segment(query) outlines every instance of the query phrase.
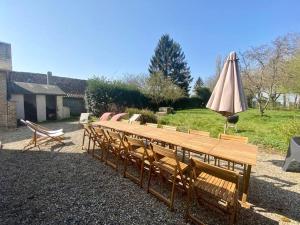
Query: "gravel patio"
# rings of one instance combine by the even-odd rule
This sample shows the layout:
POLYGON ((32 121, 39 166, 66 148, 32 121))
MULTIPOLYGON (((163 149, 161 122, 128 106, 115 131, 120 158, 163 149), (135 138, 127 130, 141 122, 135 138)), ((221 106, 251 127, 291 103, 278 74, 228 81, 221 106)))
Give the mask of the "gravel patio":
MULTIPOLYGON (((0 152, 0 224, 123 224, 127 225, 134 224, 186 224, 183 217, 184 213, 183 200, 186 196, 177 195, 175 206, 175 212, 170 212, 167 206, 129 180, 123 177, 121 173, 117 173, 110 167, 86 154, 81 148, 81 143, 83 130, 80 129, 77 122, 56 122, 44 124, 50 128, 63 128, 66 133, 66 146, 43 147, 40 152, 36 149, 21 153, 22 148, 31 136, 30 131, 25 127, 21 127, 16 130, 8 131, 0 131, 0 138, 5 147, 0 152)), ((300 178, 299 167, 295 167, 295 172, 282 172, 281 167, 285 158, 278 154, 273 154, 260 150, 258 157, 258 165, 253 168, 250 183, 250 191, 249 202, 253 204, 252 209, 241 209, 238 219, 238 224, 300 224, 300 178)), ((222 222, 223 217, 204 209, 202 211, 207 224, 227 224, 222 222)))

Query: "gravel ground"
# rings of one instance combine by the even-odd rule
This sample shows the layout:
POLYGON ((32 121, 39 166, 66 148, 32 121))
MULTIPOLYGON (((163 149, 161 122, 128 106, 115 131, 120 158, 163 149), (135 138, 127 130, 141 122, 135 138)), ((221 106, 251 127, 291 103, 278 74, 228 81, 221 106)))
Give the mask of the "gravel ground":
MULTIPOLYGON (((0 151, 0 224, 132 224, 186 224, 183 215, 183 201, 186 197, 180 194, 176 196, 175 212, 170 212, 164 204, 129 180, 122 177, 121 173, 117 173, 110 167, 86 154, 81 148, 82 131, 75 122, 57 122, 44 125, 48 127, 63 127, 66 133, 66 146, 41 147, 41 151, 34 149, 24 153, 19 152, 31 136, 30 132, 24 127, 11 131, 0 131, 0 138, 4 145, 4 149, 0 151)), ((300 224, 300 175, 298 166, 294 167, 294 172, 283 172, 281 168, 284 158, 283 156, 260 151, 258 155, 258 164, 253 169, 251 178, 249 202, 254 206, 250 209, 241 209, 238 220, 238 224, 300 224)), ((202 207, 200 213, 207 224, 224 224, 223 217, 202 207)))

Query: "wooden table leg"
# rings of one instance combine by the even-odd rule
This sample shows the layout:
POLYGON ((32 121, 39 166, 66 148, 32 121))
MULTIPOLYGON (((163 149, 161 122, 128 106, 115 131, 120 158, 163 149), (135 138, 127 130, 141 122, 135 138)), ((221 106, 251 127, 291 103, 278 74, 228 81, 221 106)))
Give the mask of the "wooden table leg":
POLYGON ((247 168, 245 172, 247 173, 244 174, 243 181, 243 185, 242 202, 243 206, 247 208, 251 205, 247 203, 248 194, 249 186, 250 177, 251 171, 251 165, 247 165, 247 168))

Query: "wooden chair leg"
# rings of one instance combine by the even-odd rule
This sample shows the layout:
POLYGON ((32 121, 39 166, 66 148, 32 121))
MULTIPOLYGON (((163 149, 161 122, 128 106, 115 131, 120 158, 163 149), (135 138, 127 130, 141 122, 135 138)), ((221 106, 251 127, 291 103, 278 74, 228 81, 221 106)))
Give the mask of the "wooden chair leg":
POLYGON ((176 175, 175 173, 173 180, 172 188, 170 202, 170 208, 172 212, 174 209, 173 205, 174 203, 175 188, 176 184, 176 175))
POLYGON ((141 189, 143 186, 143 182, 144 168, 144 160, 142 160, 140 174, 140 185, 141 189))
POLYGON ((147 188, 147 193, 149 193, 149 190, 151 183, 152 169, 152 165, 150 165, 149 174, 147 188))
POLYGON ((128 162, 128 157, 126 156, 124 164, 124 171, 123 176, 125 179, 127 170, 128 162))
POLYGON ((87 152, 89 153, 90 149, 91 136, 89 134, 89 139, 87 152))
POLYGON ((82 142, 82 151, 84 149, 85 135, 85 130, 84 132, 82 142))

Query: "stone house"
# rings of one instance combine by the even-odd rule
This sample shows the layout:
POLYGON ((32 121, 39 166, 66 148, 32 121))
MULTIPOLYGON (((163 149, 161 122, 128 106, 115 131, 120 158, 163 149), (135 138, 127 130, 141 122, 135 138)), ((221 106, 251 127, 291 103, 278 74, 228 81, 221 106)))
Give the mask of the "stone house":
POLYGON ((17 126, 18 119, 26 119, 32 121, 36 121, 40 122, 48 120, 59 119, 70 117, 70 115, 79 115, 81 113, 86 111, 85 102, 85 98, 86 80, 76 79, 65 77, 53 76, 51 72, 46 73, 48 74, 12 71, 10 44, 0 42, 0 127, 12 128, 17 126))

